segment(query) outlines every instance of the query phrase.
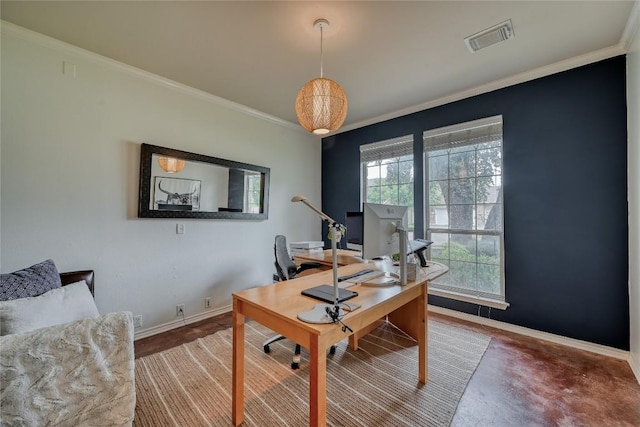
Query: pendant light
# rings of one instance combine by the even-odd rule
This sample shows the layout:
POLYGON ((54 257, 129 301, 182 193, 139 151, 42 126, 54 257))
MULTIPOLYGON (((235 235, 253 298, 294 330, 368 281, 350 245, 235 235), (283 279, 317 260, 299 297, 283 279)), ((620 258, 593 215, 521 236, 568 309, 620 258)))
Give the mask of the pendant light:
POLYGON ((176 173, 181 171, 185 166, 185 160, 183 160, 171 157, 162 157, 158 158, 159 165, 162 170, 168 173, 176 173))
POLYGON ((347 114, 348 106, 346 94, 339 84, 332 80, 323 77, 323 51, 322 47, 323 37, 323 29, 329 26, 329 21, 325 19, 317 19, 314 23, 314 27, 320 29, 320 46, 321 50, 320 73, 320 77, 310 81, 303 86, 296 97, 295 109, 298 120, 302 127, 311 132, 317 135, 323 135, 336 130, 343 124, 347 114))

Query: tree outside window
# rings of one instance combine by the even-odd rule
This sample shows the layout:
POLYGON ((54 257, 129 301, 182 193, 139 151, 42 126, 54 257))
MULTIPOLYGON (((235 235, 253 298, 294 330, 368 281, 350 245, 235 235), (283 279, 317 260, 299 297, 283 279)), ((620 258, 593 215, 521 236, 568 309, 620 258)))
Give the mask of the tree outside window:
POLYGON ((364 202, 405 206, 409 207, 408 216, 410 238, 413 238, 414 222, 414 172, 413 135, 407 136, 361 146, 361 163, 363 178, 363 186, 362 193, 364 202))
POLYGON ((451 128, 426 132, 424 137, 428 219, 427 237, 434 242, 431 248, 431 259, 449 266, 449 273, 435 281, 433 285, 442 289, 500 301, 504 301, 502 197, 502 123, 499 117, 464 124, 451 128))

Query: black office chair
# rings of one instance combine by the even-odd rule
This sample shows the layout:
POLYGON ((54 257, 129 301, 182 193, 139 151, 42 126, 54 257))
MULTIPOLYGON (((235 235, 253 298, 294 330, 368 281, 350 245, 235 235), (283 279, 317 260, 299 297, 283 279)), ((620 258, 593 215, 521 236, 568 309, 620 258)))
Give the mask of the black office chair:
MULTIPOLYGON (((284 281, 295 278, 297 274, 307 270, 321 267, 320 263, 306 262, 297 266, 289 254, 287 244, 286 237, 282 235, 276 235, 274 245, 275 265, 277 274, 274 275, 274 280, 280 281, 284 281)), ((293 359, 291 365, 292 369, 299 369, 301 347, 296 343, 293 359)), ((266 340, 263 344, 264 353, 270 353, 270 344, 286 338, 280 334, 266 340)), ((335 346, 332 346, 330 350, 331 355, 335 353, 335 346)))
POLYGON ((276 235, 274 245, 275 265, 278 278, 279 281, 284 281, 295 278, 296 275, 308 269, 320 268, 322 264, 311 262, 306 262, 297 266, 289 253, 286 237, 282 235, 276 235))

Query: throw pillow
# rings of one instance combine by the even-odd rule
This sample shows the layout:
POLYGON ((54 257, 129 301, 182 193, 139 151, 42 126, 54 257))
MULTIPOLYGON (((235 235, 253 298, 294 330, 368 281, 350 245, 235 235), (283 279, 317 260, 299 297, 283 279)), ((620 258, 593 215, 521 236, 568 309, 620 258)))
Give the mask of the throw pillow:
POLYGON ((52 290, 36 297, 23 298, 9 301, 0 301, 0 335, 5 335, 23 333, 46 327, 99 316, 97 308, 90 292, 85 282, 83 281, 52 290))
POLYGON ((21 270, 6 274, 0 274, 0 301, 6 301, 21 298, 38 296, 50 290, 62 287, 59 273, 53 261, 50 259, 21 270))

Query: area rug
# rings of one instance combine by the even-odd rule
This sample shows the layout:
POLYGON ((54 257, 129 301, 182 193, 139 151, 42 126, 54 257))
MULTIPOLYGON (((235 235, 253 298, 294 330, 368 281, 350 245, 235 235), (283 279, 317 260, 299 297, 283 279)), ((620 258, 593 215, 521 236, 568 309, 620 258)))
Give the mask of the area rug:
MULTIPOLYGON (((389 324, 385 324, 360 340, 360 350, 350 351, 346 340, 338 344, 335 355, 327 355, 327 425, 335 426, 446 426, 450 424, 461 397, 490 342, 489 337, 439 322, 430 319, 428 326, 428 383, 421 386, 417 380, 417 343, 389 324)), ((232 329, 227 329, 193 342, 136 360, 136 388, 137 396, 135 426, 231 426, 231 389, 232 329)), ((275 333, 255 322, 247 322, 245 329, 245 426, 308 426, 309 405, 308 353, 303 348, 300 369, 293 371, 290 367, 294 344, 286 339, 271 345, 271 354, 263 353, 262 342, 275 333)))

